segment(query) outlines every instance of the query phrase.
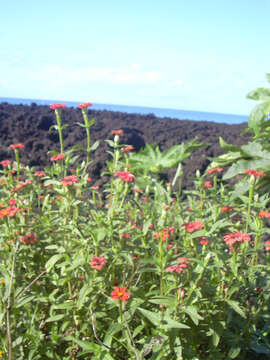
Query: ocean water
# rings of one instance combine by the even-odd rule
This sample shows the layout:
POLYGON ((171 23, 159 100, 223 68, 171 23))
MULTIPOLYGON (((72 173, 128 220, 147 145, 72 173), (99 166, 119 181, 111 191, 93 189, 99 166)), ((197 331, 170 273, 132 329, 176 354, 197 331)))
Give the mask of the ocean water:
MULTIPOLYGON (((123 105, 101 104, 94 104, 90 109, 97 110, 105 110, 119 112, 133 113, 145 115, 148 114, 154 114, 155 116, 163 118, 163 117, 174 118, 184 120, 209 121, 219 123, 233 124, 237 124, 244 123, 248 121, 248 116, 242 115, 228 114, 208 112, 193 111, 177 109, 156 108, 150 107, 129 106, 123 105)), ((48 100, 32 99, 10 98, 0 97, 0 102, 6 102, 12 104, 18 104, 31 105, 31 103, 35 103, 39 105, 49 105, 55 103, 65 103, 67 107, 76 107, 80 102, 75 102, 59 100, 48 100)))

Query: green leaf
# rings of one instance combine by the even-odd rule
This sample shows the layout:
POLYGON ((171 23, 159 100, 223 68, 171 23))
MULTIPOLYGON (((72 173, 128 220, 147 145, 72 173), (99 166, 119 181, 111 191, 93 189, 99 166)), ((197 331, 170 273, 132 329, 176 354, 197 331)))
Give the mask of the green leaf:
POLYGON ((248 122, 248 127, 253 130, 256 135, 258 135, 262 127, 264 120, 267 116, 270 111, 270 101, 268 101, 258 105, 251 111, 250 116, 248 122))
POLYGON ((239 354, 241 350, 241 348, 239 347, 232 347, 229 352, 228 355, 229 358, 231 359, 235 359, 239 354))
POLYGON ((97 149, 100 143, 100 141, 98 140, 91 146, 90 150, 93 151, 97 149))
POLYGON ((34 295, 29 296, 21 297, 18 301, 16 305, 16 308, 18 308, 30 302, 37 296, 34 295))
POLYGON ((47 323, 49 322, 53 322, 58 321, 62 319, 67 315, 64 314, 57 314, 59 315, 52 316, 48 318, 47 318, 45 322, 47 323))
POLYGON ((244 312, 240 307, 238 302, 233 300, 225 300, 230 307, 237 313, 242 317, 246 319, 246 316, 244 312))
POLYGON ((221 148, 226 151, 239 152, 240 150, 240 146, 234 145, 229 144, 224 141, 222 137, 219 137, 219 141, 220 145, 221 148))
POLYGON ((154 297, 150 299, 149 298, 149 302, 155 304, 163 305, 167 307, 175 307, 176 305, 176 301, 175 296, 156 296, 158 297, 154 297))
POLYGON ((270 89, 266 88, 256 88, 258 89, 249 92, 246 97, 249 99, 260 101, 270 101, 270 89))
POLYGON ((145 309, 140 308, 136 309, 138 310, 154 325, 167 330, 170 329, 176 328, 183 329, 187 329, 190 328, 186 325, 176 321, 170 318, 168 315, 162 316, 162 314, 153 312, 145 309))
POLYGON ((84 341, 83 341, 72 336, 67 336, 69 337, 65 337, 64 340, 69 341, 73 341, 81 347, 82 349, 87 351, 91 353, 91 352, 99 354, 101 351, 107 349, 105 348, 101 348, 101 346, 92 342, 84 341))
POLYGON ((58 260, 59 261, 63 256, 63 254, 56 254, 54 255, 49 259, 45 265, 45 267, 48 273, 51 270, 58 260))
POLYGON ((203 320, 203 319, 198 313, 196 308, 192 306, 187 306, 189 307, 183 307, 182 310, 183 311, 187 314, 188 314, 191 319, 194 323, 194 324, 198 326, 199 322, 199 320, 203 320))
POLYGON ((87 300, 87 295, 91 292, 92 288, 93 287, 89 284, 85 284, 81 289, 79 293, 77 304, 78 309, 81 309, 83 305, 87 300))

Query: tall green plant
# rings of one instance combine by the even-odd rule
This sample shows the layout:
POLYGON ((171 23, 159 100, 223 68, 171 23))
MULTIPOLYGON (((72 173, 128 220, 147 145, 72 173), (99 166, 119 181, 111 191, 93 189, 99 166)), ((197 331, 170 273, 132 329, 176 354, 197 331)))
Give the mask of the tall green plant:
MULTIPOLYGON (((256 179, 256 190, 262 193, 269 192, 270 160, 270 145, 269 141, 270 133, 270 119, 269 115, 270 111, 270 89, 266 88, 259 88, 248 93, 247 98, 260 101, 263 101, 255 107, 251 112, 248 123, 248 129, 254 133, 251 141, 244 145, 240 146, 228 144, 220 137, 220 145, 225 153, 217 158, 213 158, 209 168, 222 167, 229 166, 229 167, 223 176, 223 180, 227 180, 243 174, 249 169, 254 170, 262 170, 267 176, 256 179)), ((236 185, 233 197, 238 197, 249 191, 249 180, 244 176, 236 185)), ((267 74, 267 78, 270 83, 270 74, 267 74)))

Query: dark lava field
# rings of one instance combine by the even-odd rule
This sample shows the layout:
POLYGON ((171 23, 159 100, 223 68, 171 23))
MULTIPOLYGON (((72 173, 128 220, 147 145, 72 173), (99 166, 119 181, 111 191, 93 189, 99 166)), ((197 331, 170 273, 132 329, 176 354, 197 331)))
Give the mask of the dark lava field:
MULTIPOLYGON (((100 139, 100 145, 92 155, 92 163, 89 169, 89 175, 93 180, 93 184, 102 185, 109 179, 101 176, 101 172, 106 171, 106 161, 111 156, 106 152, 110 149, 104 139, 114 139, 111 130, 122 129, 125 133, 120 138, 120 143, 130 145, 137 151, 146 144, 157 144, 162 151, 174 145, 196 138, 207 145, 195 151, 190 158, 186 159, 183 164, 184 173, 183 182, 183 188, 191 187, 197 169, 203 172, 209 164, 209 158, 215 157, 223 153, 219 145, 219 136, 222 136, 225 141, 232 144, 243 144, 248 141, 249 135, 242 134, 247 124, 230 125, 204 121, 181 120, 168 118, 159 118, 152 114, 144 115, 105 111, 95 111, 90 108, 88 112, 90 118, 96 118, 96 122, 91 128, 91 144, 100 139)), ((33 103, 29 105, 13 105, 6 103, 0 103, 0 161, 14 158, 13 151, 8 147, 12 144, 21 143, 25 144, 25 149, 20 151, 21 162, 37 169, 41 169, 50 165, 50 157, 49 150, 54 150, 60 152, 58 134, 56 130, 49 131, 50 127, 56 123, 54 111, 47 106, 40 106, 33 103)), ((80 109, 67 108, 62 110, 61 118, 63 123, 69 126, 63 131, 64 145, 64 151, 70 149, 73 145, 80 144, 86 147, 86 131, 75 123, 83 121, 80 109)), ((172 177, 175 171, 171 170, 166 174, 169 181, 172 177)))

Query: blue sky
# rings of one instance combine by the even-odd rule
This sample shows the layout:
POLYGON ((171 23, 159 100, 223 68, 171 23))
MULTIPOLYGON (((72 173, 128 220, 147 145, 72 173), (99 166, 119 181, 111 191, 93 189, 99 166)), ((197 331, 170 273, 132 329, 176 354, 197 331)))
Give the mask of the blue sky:
POLYGON ((14 0, 1 2, 0 49, 0 97, 13 97, 72 101, 171 108, 247 115, 257 102, 246 99, 246 94, 258 87, 269 87, 265 75, 270 69, 269 24, 270 0, 195 0, 191 1, 181 0, 110 0, 93 1, 89 0, 14 0))

